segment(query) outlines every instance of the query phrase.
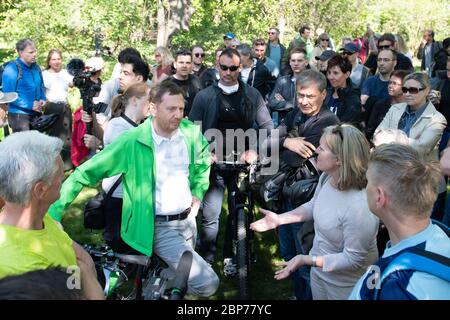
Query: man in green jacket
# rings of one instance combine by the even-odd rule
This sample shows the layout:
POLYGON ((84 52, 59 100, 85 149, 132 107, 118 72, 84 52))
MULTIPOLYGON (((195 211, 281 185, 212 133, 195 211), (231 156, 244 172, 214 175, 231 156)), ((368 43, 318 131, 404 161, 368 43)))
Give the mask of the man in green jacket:
POLYGON ((50 207, 49 213, 56 221, 61 221, 61 214, 75 198, 84 186, 95 186, 97 182, 106 177, 122 174, 123 184, 123 201, 121 237, 130 247, 150 257, 153 251, 175 270, 182 254, 186 250, 193 252, 193 261, 188 282, 188 293, 201 296, 209 296, 215 293, 219 284, 219 279, 211 267, 194 250, 196 235, 196 223, 195 218, 201 201, 209 185, 210 155, 207 142, 201 133, 199 126, 183 118, 184 102, 182 89, 169 81, 159 85, 154 100, 155 105, 152 111, 152 116, 139 126, 126 132, 102 151, 76 169, 74 173, 64 182, 59 200, 50 207))

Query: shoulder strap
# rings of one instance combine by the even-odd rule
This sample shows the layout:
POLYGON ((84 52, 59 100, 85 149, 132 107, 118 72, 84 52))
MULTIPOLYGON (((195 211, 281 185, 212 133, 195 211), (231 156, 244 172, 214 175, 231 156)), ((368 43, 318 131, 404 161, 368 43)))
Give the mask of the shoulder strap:
POLYGON ((15 60, 13 60, 13 61, 17 68, 18 72, 16 82, 15 88, 15 92, 17 92, 18 83, 22 76, 22 69, 19 63, 15 60))
POLYGON ((120 175, 118 179, 117 179, 113 185, 107 193, 105 197, 106 198, 110 199, 112 195, 114 191, 115 191, 122 181, 122 175, 120 175))
POLYGON ((410 270, 424 272, 444 280, 450 282, 450 258, 430 251, 416 248, 406 249, 391 261, 388 266, 381 275, 379 281, 379 289, 375 289, 374 299, 378 300, 380 294, 382 289, 383 283, 388 277, 391 274, 397 271, 404 270, 410 270))

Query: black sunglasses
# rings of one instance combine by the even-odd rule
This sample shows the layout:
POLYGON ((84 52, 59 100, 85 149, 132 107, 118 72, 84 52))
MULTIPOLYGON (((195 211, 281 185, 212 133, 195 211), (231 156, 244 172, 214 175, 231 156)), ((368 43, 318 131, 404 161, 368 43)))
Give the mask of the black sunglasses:
POLYGON ((329 41, 329 39, 321 39, 321 41, 329 41))
POLYGON ((416 94, 421 91, 425 90, 425 88, 407 87, 402 87, 402 92, 405 94, 409 92, 411 94, 416 94))
POLYGON ((342 55, 351 55, 354 53, 352 52, 344 51, 343 50, 342 55))
POLYGON ((203 57, 201 58, 205 57, 205 53, 195 53, 194 56, 198 58, 199 57, 203 57))
POLYGON ((239 66, 231 65, 233 66, 228 66, 220 64, 220 66, 219 64, 221 70, 225 71, 229 70, 233 72, 239 69, 239 66))
POLYGON ((382 45, 378 46, 378 49, 382 50, 385 49, 389 49, 390 47, 390 45, 382 45))

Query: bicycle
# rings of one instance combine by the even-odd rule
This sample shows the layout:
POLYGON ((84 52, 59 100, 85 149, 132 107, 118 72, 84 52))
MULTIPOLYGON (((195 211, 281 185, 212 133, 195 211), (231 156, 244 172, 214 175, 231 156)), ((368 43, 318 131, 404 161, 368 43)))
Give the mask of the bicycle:
POLYGON ((98 279, 104 290, 105 298, 112 300, 179 300, 183 299, 187 288, 187 281, 192 263, 192 252, 186 250, 182 255, 177 270, 174 272, 168 268, 160 258, 156 256, 150 257, 132 254, 121 254, 113 252, 107 245, 103 245, 96 247, 89 245, 84 245, 84 249, 90 254, 94 261, 97 271, 98 279), (131 291, 126 289, 126 285, 133 274, 135 273, 133 287, 131 291))
POLYGON ((250 295, 250 288, 249 277, 251 264, 256 261, 254 246, 254 234, 249 227, 254 219, 254 200, 249 186, 256 181, 256 170, 262 165, 258 162, 250 165, 236 160, 234 161, 219 161, 215 163, 215 169, 223 173, 227 173, 233 176, 233 182, 229 191, 229 207, 228 209, 231 220, 232 239, 231 241, 233 258, 236 264, 239 281, 239 294, 241 299, 249 299, 250 295))

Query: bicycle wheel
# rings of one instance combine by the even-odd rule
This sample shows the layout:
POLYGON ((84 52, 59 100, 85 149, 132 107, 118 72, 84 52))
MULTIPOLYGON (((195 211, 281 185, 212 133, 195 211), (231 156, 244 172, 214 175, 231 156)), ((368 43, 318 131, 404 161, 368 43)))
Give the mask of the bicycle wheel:
POLYGON ((246 226, 246 216, 244 208, 238 208, 237 211, 237 229, 236 227, 237 235, 237 248, 237 255, 236 259, 239 278, 239 293, 241 299, 249 299, 249 262, 248 241, 247 234, 248 230, 246 226))

